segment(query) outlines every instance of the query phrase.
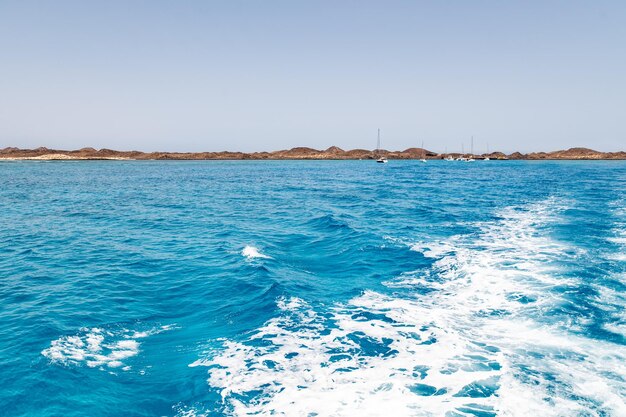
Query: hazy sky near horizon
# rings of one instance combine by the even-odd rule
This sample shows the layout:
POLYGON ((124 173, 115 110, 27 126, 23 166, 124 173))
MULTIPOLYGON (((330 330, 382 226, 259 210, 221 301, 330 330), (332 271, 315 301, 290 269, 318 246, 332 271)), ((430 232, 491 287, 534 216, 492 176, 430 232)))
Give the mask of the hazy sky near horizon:
POLYGON ((470 136, 475 136, 475 151, 495 150, 528 152, 582 146, 608 151, 626 148, 626 1, 231 1, 58 1, 0 0, 0 146, 74 148, 90 146, 122 149, 187 151, 216 150, 254 151, 283 149, 296 146, 358 148, 375 148, 377 127, 381 129, 384 149, 402 149, 422 145, 436 151, 469 149, 470 136))

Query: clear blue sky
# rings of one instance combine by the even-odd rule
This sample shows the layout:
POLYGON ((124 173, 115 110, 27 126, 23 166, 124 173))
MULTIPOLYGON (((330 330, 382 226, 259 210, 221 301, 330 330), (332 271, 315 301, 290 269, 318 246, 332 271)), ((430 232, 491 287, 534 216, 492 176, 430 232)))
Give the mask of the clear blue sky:
POLYGON ((608 151, 626 148, 626 1, 154 1, 58 1, 0 0, 0 146, 75 148, 87 146, 123 149, 188 151, 211 150, 272 150, 297 146, 359 148, 375 148, 377 127, 382 129, 384 148, 401 149, 422 144, 435 151, 469 149, 469 137, 473 134, 477 153, 486 147, 506 151, 553 150, 573 146, 585 146, 608 151))

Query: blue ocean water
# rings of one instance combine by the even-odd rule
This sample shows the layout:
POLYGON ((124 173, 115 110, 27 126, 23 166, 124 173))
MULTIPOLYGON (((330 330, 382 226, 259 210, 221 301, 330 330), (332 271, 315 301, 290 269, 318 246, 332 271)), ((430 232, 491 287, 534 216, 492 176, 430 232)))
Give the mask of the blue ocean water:
POLYGON ((140 161, 34 162, 0 162, 0 416, 237 416, 256 415, 311 416, 625 416, 626 407, 626 163, 616 161, 562 162, 489 161, 469 163, 437 161, 390 161, 386 166, 369 161, 140 161))

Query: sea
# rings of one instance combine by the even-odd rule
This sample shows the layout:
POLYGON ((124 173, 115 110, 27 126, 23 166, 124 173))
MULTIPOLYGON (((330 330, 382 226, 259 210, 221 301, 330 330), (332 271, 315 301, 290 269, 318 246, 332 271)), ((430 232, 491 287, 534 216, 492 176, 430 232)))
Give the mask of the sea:
POLYGON ((626 161, 391 161, 387 164, 364 161, 22 161, 0 162, 0 416, 433 416, 456 417, 531 416, 626 416, 626 161))

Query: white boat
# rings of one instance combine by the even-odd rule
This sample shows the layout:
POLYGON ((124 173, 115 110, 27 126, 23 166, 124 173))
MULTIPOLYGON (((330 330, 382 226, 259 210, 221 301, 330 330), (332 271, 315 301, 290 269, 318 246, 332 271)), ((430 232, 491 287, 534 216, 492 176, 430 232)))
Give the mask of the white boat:
POLYGON ((424 143, 422 140, 422 159, 421 157, 420 162, 426 163, 427 161, 425 157, 426 156, 425 154, 424 143))
MULTIPOLYGON (((380 129, 378 129, 377 145, 376 152, 377 155, 380 155, 380 142, 381 144, 380 137, 380 129)), ((386 163, 389 161, 383 156, 379 156, 377 160, 375 161, 378 163, 386 163)))
POLYGON ((468 159, 465 156, 464 143, 462 143, 462 151, 460 156, 456 158, 456 161, 465 161, 468 159))
POLYGON ((447 156, 449 157, 445 158, 446 161, 452 161, 456 160, 451 156, 447 156))

